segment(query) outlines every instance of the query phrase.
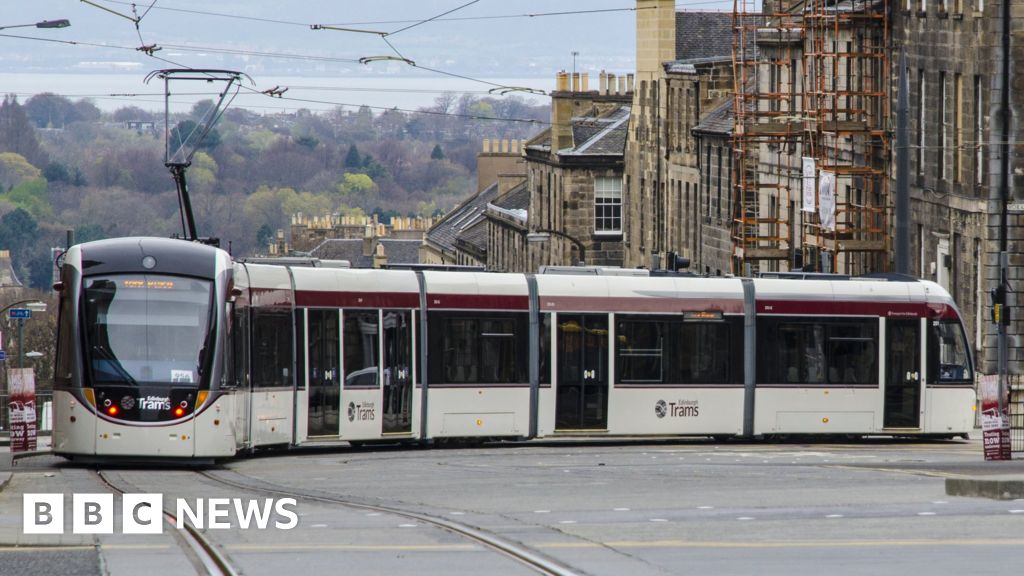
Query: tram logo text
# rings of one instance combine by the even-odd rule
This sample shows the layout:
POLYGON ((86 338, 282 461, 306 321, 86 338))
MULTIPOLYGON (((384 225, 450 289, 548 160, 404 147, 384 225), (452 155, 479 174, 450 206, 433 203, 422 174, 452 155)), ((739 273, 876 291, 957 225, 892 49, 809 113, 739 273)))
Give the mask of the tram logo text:
POLYGON ((350 402, 348 406, 348 418, 350 422, 357 421, 370 421, 375 420, 375 407, 373 402, 366 402, 358 403, 350 402))
POLYGON ((158 396, 147 396, 138 398, 138 405, 141 410, 156 410, 165 411, 171 409, 170 397, 158 396))
POLYGON ((658 419, 668 417, 675 418, 699 417, 699 405, 697 400, 680 400, 673 402, 667 402, 663 400, 659 400, 655 405, 655 413, 658 419))
MULTIPOLYGON (((180 530, 185 528, 185 522, 197 529, 252 529, 265 530, 271 527, 281 530, 289 530, 298 526, 298 516, 295 510, 297 503, 294 498, 266 499, 219 498, 197 498, 193 500, 179 498, 175 500, 174 517, 166 520, 180 530)), ((87 494, 77 493, 72 495, 71 516, 71 533, 76 534, 113 534, 116 515, 120 516, 120 534, 162 534, 164 529, 164 516, 163 495, 151 493, 131 493, 122 495, 119 515, 115 507, 113 494, 87 494)), ((64 494, 25 493, 23 497, 23 534, 65 534, 65 498, 64 494)))

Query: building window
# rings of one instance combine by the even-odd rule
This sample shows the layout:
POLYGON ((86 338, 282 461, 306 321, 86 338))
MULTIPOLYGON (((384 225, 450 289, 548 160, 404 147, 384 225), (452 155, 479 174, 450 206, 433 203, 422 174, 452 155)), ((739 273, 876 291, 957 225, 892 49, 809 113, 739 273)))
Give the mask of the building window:
POLYGON ((602 233, 621 233, 622 215, 622 179, 616 178, 597 177, 594 184, 595 194, 595 232, 602 233))
POLYGON ((958 183, 962 181, 962 166, 963 140, 962 135, 963 121, 962 75, 957 72, 954 76, 954 123, 953 125, 954 181, 958 183))
POLYGON ((973 143, 975 150, 975 183, 980 186, 984 181, 983 169, 984 151, 981 145, 983 138, 983 124, 984 120, 983 107, 982 78, 980 75, 974 75, 974 99, 975 111, 974 134, 973 143))
POLYGON ((936 184, 941 186, 945 181, 947 177, 946 158, 946 151, 948 144, 948 129, 945 116, 946 108, 946 72, 939 72, 937 117, 940 132, 939 137, 938 164, 938 174, 939 182, 936 184))
POLYGON ((918 74, 917 131, 918 132, 917 145, 917 172, 919 177, 923 176, 924 171, 925 145, 926 140, 925 117, 926 89, 926 78, 924 69, 919 69, 918 74))

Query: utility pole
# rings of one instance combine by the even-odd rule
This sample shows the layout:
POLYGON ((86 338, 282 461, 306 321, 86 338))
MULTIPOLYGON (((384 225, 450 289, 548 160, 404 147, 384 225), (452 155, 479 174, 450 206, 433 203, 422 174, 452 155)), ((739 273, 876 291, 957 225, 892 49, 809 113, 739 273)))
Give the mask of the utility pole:
POLYGON ((1008 385, 1007 379, 1008 361, 1007 327, 1010 317, 1006 308, 1008 288, 1008 214, 1010 166, 1010 146, 1012 115, 1010 104, 1010 0, 1000 0, 1000 41, 997 51, 999 73, 994 76, 994 92, 991 137, 991 183, 996 189, 997 208, 999 212, 998 229, 999 246, 997 283, 993 291, 994 319, 997 325, 997 365, 1000 415, 1004 414, 1007 407, 1008 385))

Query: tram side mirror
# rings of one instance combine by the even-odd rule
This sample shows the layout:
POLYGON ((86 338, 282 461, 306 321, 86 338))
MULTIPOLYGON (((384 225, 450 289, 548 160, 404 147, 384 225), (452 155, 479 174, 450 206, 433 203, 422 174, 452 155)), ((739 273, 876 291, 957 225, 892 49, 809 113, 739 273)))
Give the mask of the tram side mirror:
POLYGON ((57 292, 62 292, 64 288, 64 284, 61 280, 52 284, 52 289, 57 292))

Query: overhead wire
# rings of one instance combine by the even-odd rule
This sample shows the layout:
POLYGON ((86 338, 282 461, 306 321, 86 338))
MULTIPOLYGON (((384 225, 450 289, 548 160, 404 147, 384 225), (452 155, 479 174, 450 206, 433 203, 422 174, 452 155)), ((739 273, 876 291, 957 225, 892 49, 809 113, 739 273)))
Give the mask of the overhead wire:
POLYGON ((460 10, 477 3, 480 0, 471 0, 471 1, 452 9, 437 15, 433 17, 422 20, 389 33, 388 35, 394 35, 427 23, 438 19, 442 17, 460 10))

